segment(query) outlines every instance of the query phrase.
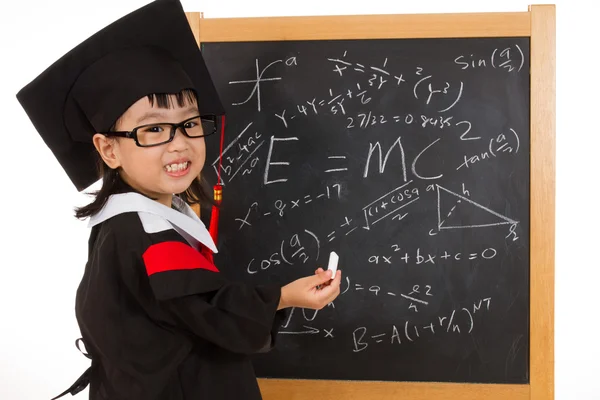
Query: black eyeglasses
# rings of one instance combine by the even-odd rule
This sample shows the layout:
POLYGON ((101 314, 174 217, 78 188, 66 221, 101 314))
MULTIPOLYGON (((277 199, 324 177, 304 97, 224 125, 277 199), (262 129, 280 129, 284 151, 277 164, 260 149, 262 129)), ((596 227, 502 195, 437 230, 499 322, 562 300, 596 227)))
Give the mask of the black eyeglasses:
POLYGON ((195 116, 179 123, 158 123, 148 124, 136 127, 129 131, 103 132, 99 132, 107 136, 112 136, 129 138, 133 139, 138 147, 151 147, 160 145, 171 142, 174 138, 178 128, 181 128, 182 133, 189 138, 196 138, 205 137, 214 134, 217 130, 217 117, 214 115, 205 115, 203 116, 195 116))

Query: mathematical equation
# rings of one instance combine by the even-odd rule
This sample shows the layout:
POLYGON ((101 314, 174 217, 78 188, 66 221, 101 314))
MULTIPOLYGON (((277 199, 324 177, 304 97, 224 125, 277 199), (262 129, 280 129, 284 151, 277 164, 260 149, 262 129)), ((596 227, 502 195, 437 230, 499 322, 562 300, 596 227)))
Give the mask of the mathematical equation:
MULTIPOLYGON (((252 258, 246 268, 247 274, 254 274, 282 264, 294 265, 297 261, 305 265, 312 256, 309 249, 313 248, 314 260, 319 260, 322 241, 332 242, 339 237, 345 238, 354 232, 363 232, 370 231, 378 223, 386 218, 402 222, 408 214, 404 209, 419 200, 420 192, 418 187, 410 187, 412 180, 373 200, 362 208, 363 219, 357 219, 345 215, 339 223, 337 228, 324 234, 324 239, 314 230, 305 229, 280 242, 278 250, 260 261, 258 267, 255 263, 256 258, 252 258), (305 246, 306 240, 315 246, 305 246)), ((470 192, 463 187, 463 195, 451 191, 439 185, 429 185, 426 191, 437 191, 437 227, 429 230, 429 236, 434 236, 445 230, 460 229, 473 229, 482 227, 506 225, 510 226, 506 238, 518 239, 517 230, 518 222, 496 212, 470 199, 470 192), (472 209, 480 212, 481 224, 477 224, 478 219, 472 219, 473 225, 464 224, 452 218, 455 213, 463 209, 468 211, 472 209)), ((399 243, 390 244, 391 251, 387 254, 370 254, 366 264, 391 265, 396 262, 404 262, 404 265, 434 265, 450 261, 462 262, 477 260, 489 261, 495 258, 499 252, 492 245, 480 251, 470 252, 444 250, 443 252, 430 253, 423 251, 418 247, 411 252, 404 249, 399 243)), ((258 202, 253 202, 243 218, 236 218, 240 230, 245 226, 252 226, 253 218, 268 218, 273 212, 258 209, 258 202)), ((291 204, 288 211, 305 206, 313 201, 310 196, 305 196, 303 205, 302 198, 285 203, 281 200, 275 201, 276 215, 283 216, 287 206, 291 204)), ((329 190, 329 186, 316 197, 330 198, 332 192, 340 197, 341 185, 335 184, 331 188, 336 190, 329 190)))
POLYGON ((403 340, 410 342, 414 342, 423 337, 429 337, 444 334, 459 334, 472 333, 475 327, 475 316, 480 313, 490 311, 491 296, 477 301, 473 303, 472 307, 464 307, 460 309, 454 309, 448 316, 440 316, 426 324, 415 324, 407 320, 399 329, 396 325, 392 325, 388 332, 379 332, 372 334, 367 327, 359 327, 353 331, 352 335, 353 339, 353 352, 359 352, 364 351, 371 345, 376 345, 384 342, 388 339, 390 344, 402 344, 403 340))
POLYGON ((230 142, 219 157, 211 164, 214 169, 218 177, 219 175, 219 168, 223 175, 219 183, 226 185, 222 178, 227 178, 228 182, 232 181, 241 171, 241 176, 251 174, 261 159, 254 154, 263 146, 265 141, 257 131, 248 135, 245 135, 247 131, 253 132, 250 129, 254 122, 250 122, 234 140, 230 142))
POLYGON ((455 169, 458 170, 464 167, 467 169, 471 166, 485 159, 491 159, 491 157, 498 157, 497 153, 512 153, 517 154, 520 147, 520 141, 519 136, 515 130, 509 127, 509 131, 513 134, 507 137, 504 133, 500 133, 494 138, 490 139, 486 150, 469 156, 463 155, 464 161, 455 169), (514 139, 514 144, 511 144, 511 140, 508 139, 514 139))
MULTIPOLYGON (((306 117, 323 115, 342 116, 347 116, 347 108, 356 100, 361 107, 369 104, 377 93, 371 93, 358 82, 340 92, 335 92, 329 87, 327 95, 323 95, 309 99, 297 104, 295 108, 289 114, 287 108, 278 113, 273 114, 282 123, 284 128, 289 128, 291 121, 298 117, 306 117)), ((412 93, 416 100, 422 101, 425 105, 429 105, 436 96, 455 96, 449 105, 445 104, 437 112, 444 113, 455 107, 460 101, 464 88, 464 82, 458 82, 456 90, 452 90, 452 85, 448 82, 443 82, 437 89, 430 83, 426 82, 434 79, 433 75, 429 75, 420 79, 413 85, 412 93), (426 93, 419 95, 425 87, 426 93)), ((361 114, 355 117, 349 116, 347 129, 354 128, 356 119, 361 118, 360 127, 365 128, 374 124, 387 122, 387 118, 383 115, 375 115, 370 112, 361 114)), ((405 123, 410 124, 415 120, 411 113, 403 117, 405 123)), ((437 117, 428 117, 425 122, 437 125, 437 117)), ((393 116, 395 121, 399 123, 400 115, 393 116)), ((382 88, 379 84, 377 91, 382 88)))
MULTIPOLYGON (((273 135, 268 139, 264 139, 257 131, 246 138, 241 138, 253 123, 249 123, 239 135, 224 149, 223 154, 211 164, 218 176, 218 168, 217 164, 220 160, 221 184, 230 183, 241 171, 241 176, 252 174, 255 169, 264 167, 263 180, 264 185, 289 182, 287 177, 274 178, 270 175, 272 167, 277 166, 280 176, 282 167, 291 167, 290 161, 275 160, 274 150, 276 142, 295 142, 301 139, 295 136, 285 137, 280 137, 273 135), (260 164, 260 155, 255 154, 264 145, 266 140, 270 142, 265 162, 260 164), (231 150, 237 148, 237 153, 231 150)), ((414 158, 411 164, 407 165, 402 136, 398 137, 386 150, 379 141, 369 142, 369 148, 365 151, 366 155, 362 173, 362 178, 368 178, 373 172, 371 166, 376 165, 375 173, 384 174, 391 156, 399 157, 402 165, 401 173, 404 182, 408 181, 409 166, 414 177, 423 180, 437 179, 443 177, 443 172, 437 175, 425 176, 418 171, 417 165, 420 159, 425 153, 434 149, 434 145, 439 142, 440 138, 436 139, 423 148, 414 158)), ((484 149, 476 154, 463 155, 463 159, 455 169, 468 168, 487 159, 497 158, 501 154, 518 154, 520 147, 520 139, 518 134, 513 128, 509 128, 506 134, 502 132, 489 140, 484 149)), ((327 174, 349 171, 346 162, 347 156, 343 154, 325 155, 328 165, 322 171, 327 174)), ((471 123, 467 121, 460 121, 454 126, 467 125, 464 131, 460 136, 460 140, 481 140, 482 136, 466 136, 471 130, 471 123)), ((449 125, 448 118, 439 125, 449 125)), ((428 123, 436 123, 427 118, 428 123)))
POLYGON ((432 287, 431 285, 413 285, 411 291, 406 293, 399 293, 396 291, 390 291, 378 285, 365 285, 358 283, 351 283, 350 277, 346 275, 346 289, 344 289, 342 284, 340 296, 346 294, 351 290, 355 292, 364 291, 374 296, 385 295, 383 296, 397 297, 402 300, 407 302, 407 309, 419 313, 419 307, 429 305, 429 301, 428 297, 433 296, 432 287))
MULTIPOLYGON (((361 76, 368 73, 367 82, 352 82, 351 87, 335 92, 329 87, 327 95, 313 97, 297 104, 292 113, 285 109, 274 115, 281 123, 284 130, 290 127, 291 120, 301 116, 319 115, 322 108, 332 115, 344 115, 346 119, 345 130, 363 129, 392 122, 408 125, 419 125, 423 128, 451 129, 460 141, 477 141, 488 142, 475 154, 464 154, 455 167, 456 170, 471 168, 478 163, 498 157, 502 154, 515 154, 519 152, 521 138, 513 127, 505 127, 506 131, 493 133, 494 137, 487 139, 479 127, 475 127, 471 121, 446 114, 460 102, 465 88, 464 81, 449 82, 427 73, 427 68, 416 66, 413 74, 393 73, 387 68, 388 58, 379 66, 367 66, 363 63, 350 62, 345 51, 342 57, 326 57, 325 61, 334 65, 333 71, 335 76, 342 76, 350 70, 361 76), (372 99, 390 82, 395 82, 396 89, 411 84, 406 94, 424 103, 430 110, 439 114, 414 114, 410 113, 384 114, 375 110, 364 109, 360 112, 349 115, 346 109, 349 101, 358 101, 361 106, 379 104, 372 99), (439 96, 438 106, 432 105, 439 96)), ((289 177, 272 178, 272 168, 277 167, 275 175, 286 173, 284 167, 291 167, 291 161, 277 159, 275 152, 278 142, 294 143, 302 140, 297 136, 271 134, 268 138, 252 128, 253 122, 249 122, 246 126, 225 149, 222 156, 213 161, 212 166, 224 185, 239 176, 251 175, 259 168, 264 168, 262 184, 267 185, 289 182, 289 177), (268 146, 266 161, 258 152, 268 146)), ((423 180, 443 178, 443 173, 427 176, 418 172, 417 161, 427 151, 435 151, 439 138, 431 142, 415 157, 410 166, 406 165, 402 136, 398 136, 397 140, 391 145, 382 161, 382 147, 379 141, 370 142, 362 176, 368 179, 370 164, 379 157, 379 174, 383 174, 390 155, 395 151, 394 156, 401 157, 403 168, 402 172, 403 180, 407 182, 407 167, 415 178, 423 180)), ((489 63, 492 68, 499 68, 512 72, 520 72, 524 63, 524 56, 519 45, 497 48, 484 57, 472 54, 456 56, 454 63, 464 69, 485 68, 489 63)), ((231 103, 236 106, 244 105, 256 96, 259 113, 261 109, 260 84, 276 84, 285 80, 284 72, 276 67, 298 68, 298 56, 268 62, 261 70, 259 58, 255 59, 256 75, 253 79, 229 81, 229 85, 251 84, 250 94, 244 101, 231 103), (266 76, 271 70, 279 76, 266 76)), ((325 174, 349 171, 345 164, 347 155, 331 152, 325 156, 328 164, 324 169, 325 174)), ((365 159, 359 155, 357 159, 365 159)))
MULTIPOLYGON (((406 294, 402 293, 396 293, 388 291, 377 285, 373 285, 365 287, 360 284, 354 284, 353 291, 360 291, 364 290, 372 296, 386 295, 387 296, 397 297, 408 305, 408 309, 418 313, 418 306, 422 305, 426 306, 430 303, 428 298, 434 296, 431 285, 421 285, 417 284, 413 285, 410 292, 406 291, 406 294)), ((286 321, 282 326, 284 329, 289 327, 292 320, 300 320, 302 324, 315 321, 320 310, 308 310, 304 308, 299 309, 301 314, 297 313, 298 308, 294 307, 291 310, 286 321)), ((341 293, 341 296, 350 290, 350 278, 347 276, 348 288, 341 293)), ((286 334, 293 334, 298 332, 287 330, 279 331, 286 334)), ((327 306, 335 308, 334 301, 327 306)))
POLYGON ((484 260, 490 260, 496 257, 498 253, 494 247, 488 247, 482 251, 478 252, 465 252, 467 253, 452 251, 454 252, 443 251, 443 254, 434 254, 423 252, 418 247, 412 256, 406 250, 402 255, 401 248, 398 244, 392 244, 391 247, 394 252, 400 252, 402 256, 393 259, 393 254, 389 255, 372 255, 368 257, 367 263, 377 265, 391 265, 398 259, 404 262, 405 266, 409 264, 409 260, 413 260, 414 265, 429 264, 436 265, 436 257, 438 263, 448 260, 452 261, 473 260, 483 259, 484 260))
MULTIPOLYGON (((384 352, 416 343, 448 342, 493 329, 504 329, 504 317, 493 319, 493 296, 498 311, 506 290, 523 295, 521 273, 525 268, 499 268, 527 263, 528 220, 521 199, 528 183, 525 158, 529 151, 527 113, 522 113, 528 77, 526 54, 513 38, 484 48, 480 42, 468 47, 447 46, 435 55, 418 49, 417 55, 376 52, 357 44, 358 52, 346 47, 308 52, 302 43, 277 55, 280 48, 259 49, 229 77, 224 91, 235 120, 228 132, 222 157, 209 160, 224 185, 234 184, 239 195, 225 217, 232 241, 240 249, 234 258, 244 277, 254 280, 284 280, 300 274, 309 274, 324 263, 330 249, 339 252, 342 277, 339 297, 320 311, 293 307, 278 334, 297 342, 332 339, 349 354, 376 351, 384 352), (259 242, 259 246, 244 246, 251 241, 259 242)), ((518 324, 522 305, 510 298, 512 307, 505 326, 518 324)))
MULTIPOLYGON (((370 227, 414 202, 419 200, 419 190, 417 187, 407 188, 413 181, 410 181, 402 185, 378 198, 364 207, 363 208, 365 223, 364 229, 370 230, 370 227)), ((404 218, 406 214, 403 215, 397 214, 397 219, 400 220, 404 218)))
POLYGON ((284 201, 280 199, 275 200, 272 205, 273 208, 266 209, 261 209, 259 203, 255 201, 251 204, 243 218, 239 217, 234 219, 239 223, 239 230, 246 226, 251 227, 253 222, 257 220, 262 220, 267 217, 271 216, 278 217, 283 217, 287 213, 292 212, 296 209, 302 209, 302 207, 320 199, 327 200, 334 198, 341 199, 342 184, 335 184, 327 186, 321 191, 316 194, 308 194, 289 201, 284 201))
POLYGON ((261 260, 258 266, 255 263, 256 259, 253 257, 247 265, 246 272, 252 275, 268 269, 272 266, 282 265, 282 263, 289 265, 293 265, 298 261, 305 265, 310 258, 309 250, 303 245, 305 238, 309 238, 310 241, 314 241, 316 245, 316 255, 315 259, 319 259, 320 249, 320 243, 319 239, 315 233, 306 229, 302 232, 306 235, 302 239, 301 234, 295 233, 288 239, 282 240, 278 250, 274 252, 268 257, 261 260), (286 248, 288 252, 286 256, 286 248))
MULTIPOLYGON (((376 345, 386 342, 390 344, 399 344, 417 341, 421 338, 452 334, 456 335, 463 334, 470 334, 474 331, 476 318, 482 313, 491 311, 491 296, 477 300, 468 306, 454 309, 446 315, 439 315, 424 323, 417 323, 407 320, 398 325, 392 324, 387 331, 373 331, 365 326, 358 327, 351 332, 353 352, 360 352, 365 350, 371 345, 376 345)), ((332 328, 320 328, 313 326, 320 310, 311 310, 292 308, 287 319, 282 325, 278 333, 282 335, 320 335, 324 338, 334 339, 338 333, 332 328), (289 328, 295 319, 295 325, 302 325, 298 328, 289 328)), ((431 286, 427 285, 420 289, 419 285, 414 285, 411 293, 402 296, 410 299, 411 295, 422 292, 427 296, 431 296, 431 286)), ((413 299, 418 302, 426 304, 426 301, 413 299)))

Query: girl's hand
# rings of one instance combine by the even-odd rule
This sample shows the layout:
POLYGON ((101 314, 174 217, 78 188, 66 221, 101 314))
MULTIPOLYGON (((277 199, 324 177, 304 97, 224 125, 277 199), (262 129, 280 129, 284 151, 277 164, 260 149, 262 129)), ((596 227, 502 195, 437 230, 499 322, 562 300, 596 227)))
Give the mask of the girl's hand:
MULTIPOLYGON (((323 268, 319 267, 316 271, 315 269, 315 274, 317 275, 323 272, 324 272, 323 268)), ((320 285, 320 287, 327 286, 329 286, 332 281, 333 280, 330 280, 320 285)))
POLYGON ((333 301, 340 294, 341 272, 338 268, 335 279, 331 280, 331 271, 323 271, 320 267, 314 275, 298 279, 283 287, 282 286, 280 303, 278 309, 290 307, 299 307, 320 310, 333 301))

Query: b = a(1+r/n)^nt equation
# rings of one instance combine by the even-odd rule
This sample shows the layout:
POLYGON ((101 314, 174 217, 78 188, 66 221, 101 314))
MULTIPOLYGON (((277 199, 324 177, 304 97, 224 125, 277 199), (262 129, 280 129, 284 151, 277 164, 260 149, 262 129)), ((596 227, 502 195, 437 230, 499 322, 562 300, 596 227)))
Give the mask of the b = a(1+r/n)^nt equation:
POLYGON ((436 321, 432 321, 426 325, 411 324, 407 319, 399 328, 393 324, 389 333, 380 333, 372 335, 368 333, 367 327, 359 327, 353 331, 353 352, 360 352, 366 350, 370 344, 375 344, 384 343, 385 337, 389 335, 391 344, 402 344, 402 340, 406 339, 409 342, 414 342, 423 336, 428 335, 471 333, 475 327, 474 320, 474 316, 479 313, 490 310, 491 298, 485 298, 474 302, 472 307, 453 310, 449 316, 438 316, 436 321))

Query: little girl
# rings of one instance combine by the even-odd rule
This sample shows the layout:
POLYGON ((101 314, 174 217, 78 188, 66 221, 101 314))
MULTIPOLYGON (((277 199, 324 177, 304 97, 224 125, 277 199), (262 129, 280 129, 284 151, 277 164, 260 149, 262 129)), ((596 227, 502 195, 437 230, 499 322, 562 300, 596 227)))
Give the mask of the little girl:
POLYGON ((131 13, 98 32, 59 59, 17 94, 19 102, 78 190, 85 189, 102 177, 102 186, 92 203, 77 210, 76 217, 90 219, 89 257, 76 298, 76 315, 83 341, 92 365, 64 394, 76 394, 90 385, 90 400, 261 399, 250 355, 272 349, 286 307, 322 308, 339 296, 341 275, 317 269, 314 274, 283 286, 272 284, 255 286, 229 281, 210 260, 217 249, 203 223, 188 205, 209 199, 199 178, 205 161, 205 137, 217 131, 218 116, 225 114, 179 0, 158 0, 131 13))

